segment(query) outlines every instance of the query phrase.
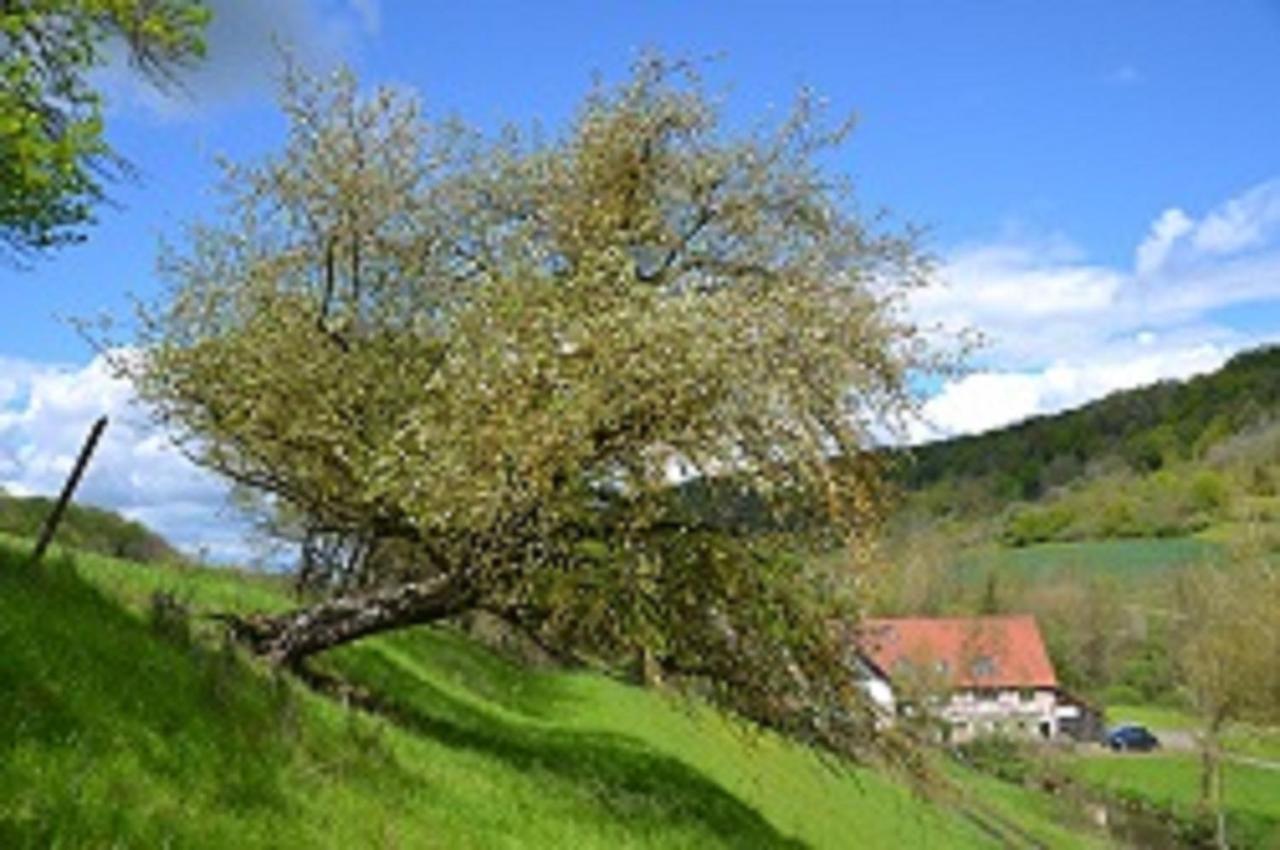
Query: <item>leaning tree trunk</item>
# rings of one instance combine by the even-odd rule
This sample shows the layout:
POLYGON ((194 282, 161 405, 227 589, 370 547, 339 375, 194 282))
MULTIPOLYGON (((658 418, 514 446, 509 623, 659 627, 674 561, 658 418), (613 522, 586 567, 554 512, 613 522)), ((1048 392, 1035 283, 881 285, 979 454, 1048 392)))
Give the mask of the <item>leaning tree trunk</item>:
POLYGON ((280 666, 295 666, 309 656, 376 633, 438 621, 464 612, 474 605, 474 594, 456 576, 441 576, 427 580, 405 583, 364 593, 335 597, 282 614, 225 617, 233 636, 257 654, 280 666))

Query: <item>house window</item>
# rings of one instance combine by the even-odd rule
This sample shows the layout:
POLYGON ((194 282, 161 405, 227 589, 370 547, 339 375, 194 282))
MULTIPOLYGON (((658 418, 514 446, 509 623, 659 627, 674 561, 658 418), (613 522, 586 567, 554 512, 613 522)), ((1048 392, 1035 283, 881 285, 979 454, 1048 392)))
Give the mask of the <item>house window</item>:
POLYGON ((989 656, 979 656, 973 662, 971 666, 972 675, 976 678, 987 678, 996 674, 996 664, 995 659, 989 656))

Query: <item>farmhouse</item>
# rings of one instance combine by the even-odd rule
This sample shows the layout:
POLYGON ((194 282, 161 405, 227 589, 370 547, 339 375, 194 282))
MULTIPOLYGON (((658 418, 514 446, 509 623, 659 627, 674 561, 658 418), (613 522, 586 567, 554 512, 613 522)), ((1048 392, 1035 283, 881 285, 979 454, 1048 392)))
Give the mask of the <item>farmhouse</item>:
POLYGON ((880 706, 891 711, 909 706, 913 700, 927 699, 947 725, 952 741, 963 741, 982 734, 999 732, 1052 739, 1081 716, 1082 707, 1062 693, 1036 621, 1030 614, 968 618, 911 618, 866 620, 859 639, 865 687, 880 706))

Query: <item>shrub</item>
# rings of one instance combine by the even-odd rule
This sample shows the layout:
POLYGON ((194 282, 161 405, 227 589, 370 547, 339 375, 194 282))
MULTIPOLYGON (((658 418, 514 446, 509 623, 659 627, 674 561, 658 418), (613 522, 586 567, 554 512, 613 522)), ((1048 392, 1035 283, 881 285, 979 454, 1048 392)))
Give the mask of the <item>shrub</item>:
POLYGON ((972 768, 1011 783, 1024 784, 1034 772, 1035 764, 1026 743, 1002 734, 995 734, 978 737, 955 747, 954 751, 957 758, 972 768))
POLYGON ((1030 507, 1018 508, 1011 512, 1000 534, 1002 542, 1012 546, 1024 546, 1036 543, 1060 539, 1065 531, 1075 522, 1076 515, 1071 506, 1057 504, 1040 508, 1030 507))

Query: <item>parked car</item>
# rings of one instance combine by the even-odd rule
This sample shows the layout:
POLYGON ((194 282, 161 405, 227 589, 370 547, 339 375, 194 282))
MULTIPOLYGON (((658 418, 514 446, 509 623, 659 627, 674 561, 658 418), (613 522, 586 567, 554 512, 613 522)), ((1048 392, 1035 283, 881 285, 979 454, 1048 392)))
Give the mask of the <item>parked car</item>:
POLYGON ((1150 751, 1159 747, 1160 743, 1159 739, 1144 726, 1133 724, 1114 727, 1105 737, 1104 744, 1114 751, 1150 751))

